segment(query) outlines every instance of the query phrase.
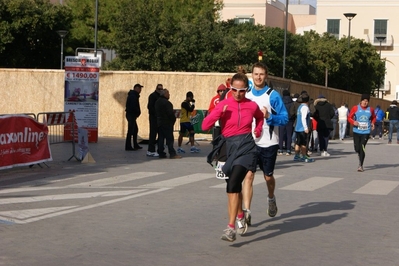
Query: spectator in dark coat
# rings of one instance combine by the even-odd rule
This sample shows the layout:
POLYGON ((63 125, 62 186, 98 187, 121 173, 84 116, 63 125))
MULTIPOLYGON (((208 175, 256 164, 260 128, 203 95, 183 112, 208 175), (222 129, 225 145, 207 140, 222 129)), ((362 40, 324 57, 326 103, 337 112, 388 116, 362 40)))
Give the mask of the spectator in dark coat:
POLYGON ((138 137, 138 126, 136 120, 140 116, 141 112, 139 100, 140 94, 143 86, 139 84, 135 84, 132 90, 129 91, 126 103, 126 118, 128 122, 128 129, 126 137, 125 146, 125 150, 128 151, 142 149, 142 147, 138 145, 137 139, 138 137), (133 138, 133 148, 132 145, 132 136, 133 138))
POLYGON ((319 138, 320 152, 320 156, 331 156, 327 151, 329 139, 330 134, 333 129, 333 123, 331 119, 334 117, 335 113, 333 107, 327 100, 323 95, 319 95, 318 99, 314 101, 315 112, 313 116, 317 121, 317 130, 319 138))
MULTIPOLYGON (((286 150, 286 154, 287 156, 291 155, 291 148, 292 140, 293 126, 296 116, 297 115, 291 115, 293 116, 289 116, 289 120, 287 124, 284 126, 279 126, 279 146, 278 155, 283 155, 283 144, 285 141, 286 150)), ((284 90, 282 99, 285 106, 287 110, 287 112, 289 112, 291 107, 294 103, 292 99, 288 90, 284 90)))
POLYGON ((169 100, 170 95, 168 89, 163 89, 160 94, 160 98, 156 101, 155 105, 155 109, 157 117, 158 135, 158 150, 159 158, 166 158, 166 154, 164 151, 164 144, 166 139, 166 146, 167 144, 169 154, 171 159, 178 159, 183 158, 175 153, 176 151, 173 146, 174 142, 173 128, 176 121, 176 116, 175 116, 172 103, 169 100))
POLYGON ((158 132, 157 119, 155 108, 155 104, 158 99, 159 99, 160 95, 160 93, 163 89, 163 85, 161 84, 157 84, 156 89, 155 91, 150 94, 148 98, 148 102, 147 106, 149 114, 149 138, 147 156, 152 157, 157 157, 159 156, 157 152, 155 150, 155 146, 158 132))

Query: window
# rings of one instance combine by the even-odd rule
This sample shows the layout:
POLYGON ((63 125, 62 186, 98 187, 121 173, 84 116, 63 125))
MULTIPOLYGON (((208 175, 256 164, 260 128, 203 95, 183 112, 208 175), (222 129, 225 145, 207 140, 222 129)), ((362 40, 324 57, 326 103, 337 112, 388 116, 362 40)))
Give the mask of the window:
POLYGON ((249 23, 253 25, 254 25, 254 18, 246 17, 238 17, 234 19, 235 24, 249 23))
POLYGON ((387 42, 386 37, 387 39, 387 20, 374 20, 374 43, 379 43, 380 41, 376 38, 379 37, 385 37, 385 38, 382 42, 382 43, 386 43, 387 42))
POLYGON ((338 39, 339 38, 340 20, 338 19, 328 19, 327 22, 327 32, 332 35, 336 38, 338 39))

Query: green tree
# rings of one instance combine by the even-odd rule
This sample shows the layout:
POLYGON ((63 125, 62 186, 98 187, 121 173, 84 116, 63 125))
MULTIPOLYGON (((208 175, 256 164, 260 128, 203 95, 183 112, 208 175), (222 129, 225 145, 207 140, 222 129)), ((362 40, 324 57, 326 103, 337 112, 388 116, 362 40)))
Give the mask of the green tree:
POLYGON ((47 0, 0 0, 0 67, 31 68, 58 68, 60 61, 60 39, 56 31, 60 29, 68 29, 70 22, 69 8, 59 5, 53 5, 47 0))
MULTIPOLYGON (((68 35, 69 44, 74 47, 94 48, 95 38, 95 8, 96 1, 90 0, 68 0, 66 5, 70 8, 72 21, 69 36, 68 35)), ((120 0, 98 0, 97 33, 97 48, 103 48, 112 49, 115 45, 115 31, 113 27, 115 20, 120 16, 121 10, 117 9, 119 8, 120 0)))

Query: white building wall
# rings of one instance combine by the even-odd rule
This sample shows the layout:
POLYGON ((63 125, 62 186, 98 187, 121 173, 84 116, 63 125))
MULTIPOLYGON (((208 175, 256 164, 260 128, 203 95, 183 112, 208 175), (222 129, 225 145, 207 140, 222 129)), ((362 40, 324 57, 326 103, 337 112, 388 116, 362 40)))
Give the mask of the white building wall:
POLYGON ((340 19, 340 28, 339 37, 348 36, 349 30, 349 21, 344 15, 344 13, 354 13, 358 14, 351 20, 351 36, 364 40, 373 44, 378 52, 380 51, 380 42, 374 43, 374 20, 379 19, 387 20, 387 40, 386 44, 382 44, 381 53, 381 57, 386 60, 386 65, 385 86, 382 91, 386 91, 386 95, 380 94, 380 97, 391 100, 398 98, 399 90, 399 44, 395 40, 399 40, 399 6, 399 0, 318 0, 317 5, 317 9, 316 32, 322 33, 327 31, 327 19, 340 19))

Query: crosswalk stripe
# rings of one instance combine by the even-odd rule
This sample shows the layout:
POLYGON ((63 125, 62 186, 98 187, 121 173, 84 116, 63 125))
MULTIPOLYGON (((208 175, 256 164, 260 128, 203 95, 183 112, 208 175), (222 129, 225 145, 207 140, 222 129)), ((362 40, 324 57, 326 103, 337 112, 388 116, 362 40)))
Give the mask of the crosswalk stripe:
POLYGON ((39 196, 29 197, 16 197, 10 198, 0 199, 0 205, 8 204, 21 203, 25 203, 45 201, 55 200, 78 199, 90 198, 99 197, 107 197, 124 196, 141 192, 146 190, 140 189, 142 190, 136 190, 114 191, 91 192, 87 193, 60 194, 54 195, 39 196))
POLYGON ((306 191, 313 191, 343 179, 343 178, 320 177, 319 177, 312 177, 281 188, 279 189, 285 190, 306 191))
POLYGON ((14 220, 6 217, 11 217, 15 219, 25 219, 34 216, 45 215, 43 214, 53 213, 77 207, 78 206, 67 206, 65 207, 56 207, 48 208, 28 209, 20 210, 8 211, 4 211, 0 212, 0 219, 2 220, 6 220, 14 222, 14 220))
POLYGON ((353 192, 354 193, 359 194, 380 195, 387 195, 392 191, 399 185, 399 181, 376 180, 373 180, 368 183, 362 187, 353 192))
POLYGON ((139 188, 150 188, 169 187, 167 188, 174 187, 184 185, 200 181, 214 177, 209 173, 194 173, 196 174, 192 174, 179 177, 175 178, 148 184, 139 186, 139 188))
POLYGON ((112 177, 104 178, 77 184, 69 185, 66 187, 99 187, 112 185, 126 182, 140 179, 152 176, 161 175, 166 173, 163 172, 137 172, 133 173, 122 175, 112 177))
MULTIPOLYGON (((265 180, 262 172, 257 172, 256 171, 255 176, 253 183, 253 186, 260 184, 265 184, 265 180)), ((219 180, 223 182, 222 183, 214 186, 209 187, 211 188, 226 188, 226 182, 221 180, 219 180)), ((274 175, 275 180, 276 179, 281 177, 284 175, 274 175)), ((216 177, 215 178, 216 180, 216 177)))

